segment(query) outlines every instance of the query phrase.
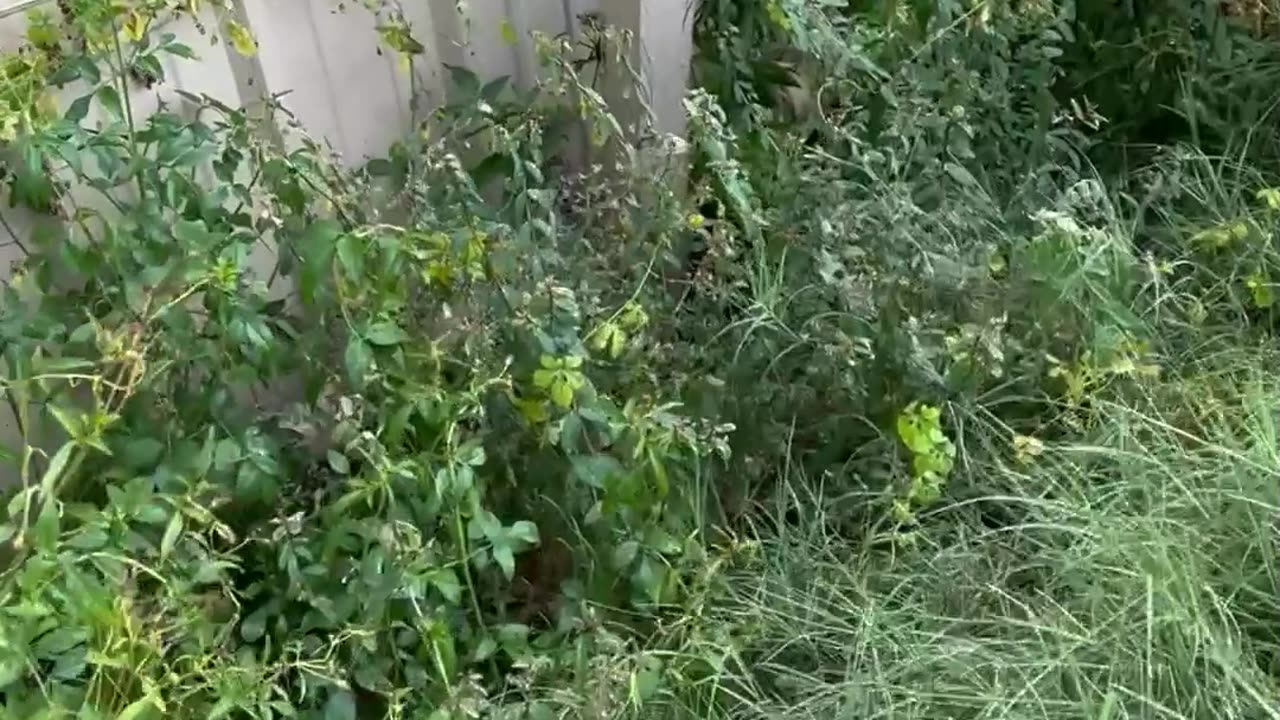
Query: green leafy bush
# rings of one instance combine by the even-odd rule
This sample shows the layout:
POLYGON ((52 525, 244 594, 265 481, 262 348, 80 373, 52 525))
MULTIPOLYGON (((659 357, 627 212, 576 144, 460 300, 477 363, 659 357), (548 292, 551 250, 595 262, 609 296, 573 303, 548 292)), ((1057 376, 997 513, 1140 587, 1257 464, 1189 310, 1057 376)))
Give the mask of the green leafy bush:
MULTIPOLYGON (((0 305, 7 396, 19 419, 25 444, 14 452, 20 482, 0 525, 6 552, 0 584, 0 682, 6 715, 321 717, 392 716, 469 717, 498 705, 544 717, 562 704, 594 714, 643 700, 661 667, 629 645, 635 631, 690 595, 706 557, 697 535, 709 475, 725 452, 724 427, 682 415, 648 358, 656 348, 645 306, 665 292, 650 272, 594 275, 597 265, 664 251, 685 215, 668 193, 643 202, 625 172, 594 211, 609 223, 566 220, 559 206, 547 142, 568 89, 584 101, 568 117, 617 129, 592 89, 578 81, 566 44, 544 39, 547 80, 532 97, 460 74, 461 101, 439 111, 422 137, 355 173, 344 172, 305 136, 284 151, 245 113, 193 95, 189 115, 166 108, 144 119, 130 109, 131 67, 156 54, 192 55, 171 37, 108 32, 109 43, 63 44, 47 84, 83 83, 83 94, 55 117, 19 122, 12 199, 62 212, 67 223, 29 248, 0 305), (605 607, 632 608, 641 627, 615 622, 605 607), (464 140, 491 153, 476 160, 461 153, 464 140), (104 114, 99 129, 84 121, 91 109, 104 114), (612 258, 583 250, 612 243, 612 258)), ((107 28, 134 20, 123 6, 98 19, 107 28)))

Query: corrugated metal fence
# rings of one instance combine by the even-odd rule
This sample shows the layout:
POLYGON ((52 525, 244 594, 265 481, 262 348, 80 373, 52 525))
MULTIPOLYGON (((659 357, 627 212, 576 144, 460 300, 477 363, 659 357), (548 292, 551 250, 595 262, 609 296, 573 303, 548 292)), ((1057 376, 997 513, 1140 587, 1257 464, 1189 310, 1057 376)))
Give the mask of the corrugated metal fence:
MULTIPOLYGON (((633 32, 659 129, 679 133, 682 129, 680 102, 688 73, 690 49, 687 0, 405 0, 400 9, 427 51, 415 60, 412 79, 391 52, 379 52, 376 11, 368 11, 358 0, 233 0, 233 12, 260 42, 258 55, 242 59, 228 45, 198 31, 194 22, 186 18, 165 29, 199 52, 197 61, 168 58, 167 83, 152 90, 138 90, 134 108, 154 107, 158 98, 173 97, 173 88, 208 94, 234 107, 249 104, 267 93, 289 92, 285 104, 312 134, 326 138, 342 154, 356 158, 380 152, 411 127, 413 107, 428 108, 442 100, 445 90, 443 63, 467 67, 486 80, 509 75, 518 86, 529 87, 537 71, 531 34, 580 36, 582 19, 588 15, 633 32)), ((22 44, 26 10, 54 5, 54 0, 27 0, 6 5, 0 0, 0 50, 11 50, 22 44)), ((217 28, 217 19, 209 15, 205 27, 217 28)))

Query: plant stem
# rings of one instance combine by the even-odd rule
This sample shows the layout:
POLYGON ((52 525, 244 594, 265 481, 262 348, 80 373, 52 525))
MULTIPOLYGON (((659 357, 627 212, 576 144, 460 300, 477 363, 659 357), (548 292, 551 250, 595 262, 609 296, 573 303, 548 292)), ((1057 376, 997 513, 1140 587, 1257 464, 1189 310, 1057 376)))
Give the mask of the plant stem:
MULTIPOLYGON (((114 49, 119 68, 114 68, 124 109, 125 120, 127 124, 129 136, 130 150, 134 160, 138 159, 138 146, 136 136, 136 130, 129 90, 127 67, 119 37, 121 32, 113 19, 112 24, 114 49)), ((138 178, 139 204, 145 199, 145 184, 140 174, 138 178)))

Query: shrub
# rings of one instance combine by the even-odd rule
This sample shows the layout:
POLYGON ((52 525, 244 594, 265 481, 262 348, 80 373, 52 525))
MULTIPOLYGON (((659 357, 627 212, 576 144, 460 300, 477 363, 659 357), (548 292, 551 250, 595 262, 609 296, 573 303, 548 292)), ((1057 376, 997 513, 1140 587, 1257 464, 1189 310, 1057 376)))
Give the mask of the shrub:
POLYGON ((0 531, 7 550, 1 582, 0 683, 10 715, 349 716, 374 714, 464 717, 498 705, 542 716, 570 701, 592 714, 640 700, 656 669, 604 607, 634 608, 640 629, 689 593, 705 554, 697 541, 707 476, 725 450, 724 428, 680 414, 650 357, 658 347, 645 306, 665 294, 652 271, 604 273, 643 252, 660 256, 684 216, 667 190, 641 199, 629 175, 616 176, 599 224, 562 218, 545 142, 570 90, 600 139, 615 143, 623 171, 634 174, 631 148, 595 94, 577 79, 567 44, 543 40, 548 75, 538 96, 519 98, 502 84, 455 78, 466 100, 441 110, 424 137, 352 174, 338 168, 318 145, 301 136, 281 151, 246 113, 194 95, 192 118, 166 109, 142 119, 128 106, 135 65, 162 82, 158 54, 192 55, 170 36, 113 31, 139 11, 120 7, 75 22, 111 41, 60 41, 46 48, 48 88, 78 81, 86 89, 63 112, 18 121, 11 197, 27 206, 64 211, 66 223, 31 246, 0 302, 8 398, 21 422, 24 444, 16 453, 21 485, 9 500, 0 531), (476 162, 462 154, 463 141, 490 151, 476 162), (95 130, 84 121, 93 108, 105 118, 95 130))

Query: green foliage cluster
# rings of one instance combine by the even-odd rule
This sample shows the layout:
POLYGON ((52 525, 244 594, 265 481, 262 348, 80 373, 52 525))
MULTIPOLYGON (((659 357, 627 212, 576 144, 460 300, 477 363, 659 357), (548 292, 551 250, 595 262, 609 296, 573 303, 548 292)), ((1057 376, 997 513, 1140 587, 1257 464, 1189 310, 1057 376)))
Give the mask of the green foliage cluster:
MULTIPOLYGON (((186 2, 89 3, 32 20, 29 50, 6 60, 0 124, 11 204, 56 217, 29 240, 0 300, 1 385, 23 441, 5 454, 17 480, 0 513, 0 717, 469 718, 1088 717, 1273 718, 1280 698, 1280 597, 1273 518, 1280 512, 1272 381, 1280 259, 1280 135, 1269 128, 1275 29, 1265 3, 942 0, 702 0, 695 8, 695 86, 687 97, 689 173, 615 119, 606 99, 630 81, 626 36, 590 22, 583 42, 535 36, 540 79, 528 90, 453 67, 449 100, 385 156, 348 171, 306 135, 275 136, 288 117, 272 102, 263 117, 193 94, 144 118, 129 106, 137 86, 165 82, 161 57, 195 52, 150 26, 157 16, 197 10, 186 2)), ((424 48, 399 12, 376 6, 378 34, 412 71, 424 48)), ((220 29, 238 52, 253 54, 256 41, 230 20, 220 29)))
MULTIPOLYGON (((1276 134, 1266 119, 1274 107, 1274 8, 1267 3, 862 1, 844 2, 708 2, 699 4, 699 79, 714 98, 693 136, 704 148, 694 187, 723 205, 712 270, 723 292, 699 296, 706 325, 690 344, 700 366, 725 378, 721 416, 737 426, 732 446, 763 552, 730 579, 728 609, 704 626, 735 638, 722 698, 727 717, 1273 717, 1280 690, 1277 635, 1267 627, 1280 616, 1274 525, 1280 491, 1254 474, 1274 472, 1272 384, 1258 381, 1274 358, 1276 134), (1130 614, 1123 598, 1147 604, 1130 614)), ((688 652, 714 655, 716 641, 693 637, 688 652)))
MULTIPOLYGON (((60 42, 26 65, 44 94, 61 87, 77 98, 56 112, 15 118, 9 194, 12 203, 65 220, 31 240, 0 301, 6 396, 23 438, 7 455, 18 479, 0 523, 0 694, 3 717, 469 717, 499 709, 513 717, 552 717, 567 707, 598 714, 639 704, 653 692, 662 660, 635 650, 638 632, 702 588, 709 550, 697 538, 708 478, 727 452, 724 427, 682 412, 672 390, 644 360, 655 346, 645 305, 666 293, 648 272, 596 273, 662 248, 685 218, 667 190, 640 206, 633 177, 596 199, 599 221, 568 223, 559 209, 554 127, 592 123, 596 137, 632 154, 594 89, 580 81, 568 42, 541 39, 547 78, 530 94, 457 71, 455 100, 432 117, 416 138, 357 172, 345 172, 305 136, 281 145, 249 114, 195 94, 144 118, 129 107, 139 65, 163 84, 161 57, 195 55, 171 36, 129 29, 140 13, 174 9, 120 3, 95 19, 98 40, 60 42)), ((253 53, 252 39, 232 38, 238 51, 253 53)))

